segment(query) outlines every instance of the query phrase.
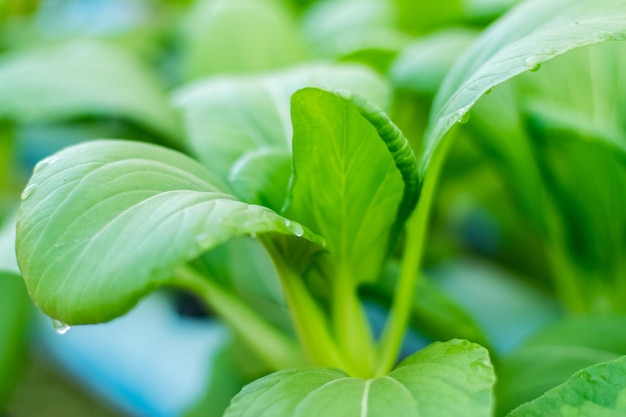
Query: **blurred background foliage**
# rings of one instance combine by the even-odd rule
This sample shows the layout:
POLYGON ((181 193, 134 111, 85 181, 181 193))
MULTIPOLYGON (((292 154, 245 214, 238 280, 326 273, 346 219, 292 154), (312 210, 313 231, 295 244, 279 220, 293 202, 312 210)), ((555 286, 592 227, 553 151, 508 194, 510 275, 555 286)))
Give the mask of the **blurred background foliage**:
MULTIPOLYGON (((121 414, 117 407, 86 393, 36 346, 32 307, 19 278, 13 254, 14 221, 20 195, 35 163, 60 148, 95 138, 122 138, 160 144, 199 156, 193 142, 188 115, 175 100, 181 87, 191 96, 211 83, 221 86, 229 79, 323 62, 364 64, 386 79, 393 92, 388 112, 419 152, 432 100, 450 66, 490 22, 514 5, 515 0, 447 0, 438 2, 395 0, 0 0, 0 329, 0 405, 10 416, 87 415, 121 414)), ((416 295, 409 342, 414 349, 426 340, 465 337, 491 347, 499 374, 500 414, 562 381, 580 367, 626 353, 626 342, 609 336, 619 331, 626 303, 626 173, 625 52, 622 44, 614 42, 571 52, 492 90, 472 110, 470 119, 456 130, 457 137, 441 181, 427 252, 427 275, 416 295), (562 336, 548 343, 542 333, 526 338, 547 322, 562 336), (579 336, 593 328, 604 344, 579 336), (568 360, 549 362, 550 354, 568 360), (526 366, 541 357, 537 366, 526 366)), ((195 409, 188 403, 189 415, 220 415, 229 398, 247 381, 267 371, 236 341, 229 341, 211 369, 205 397, 195 409)), ((281 326, 290 327, 276 282, 242 267, 230 287, 281 326)), ((390 281, 382 276, 379 284, 363 289, 374 323, 389 303, 390 281)), ((185 315, 208 315, 186 295, 173 304, 185 315)), ((249 242, 236 242, 250 252, 260 270, 271 270, 266 257, 249 242)), ((206 255, 207 266, 213 256, 233 262, 234 245, 206 255)), ((385 275, 393 276, 397 259, 392 259, 385 275)), ((231 92, 227 99, 247 101, 231 92)))

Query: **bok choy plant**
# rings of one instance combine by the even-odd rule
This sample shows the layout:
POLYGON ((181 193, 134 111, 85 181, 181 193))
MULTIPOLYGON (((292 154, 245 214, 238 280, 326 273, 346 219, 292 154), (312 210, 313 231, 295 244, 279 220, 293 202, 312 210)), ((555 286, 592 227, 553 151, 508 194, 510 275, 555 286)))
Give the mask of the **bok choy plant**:
MULTIPOLYGON (((619 78, 619 41, 626 39, 626 4, 621 0, 533 0, 521 3, 480 34, 446 74, 436 94, 420 148, 418 138, 407 139, 389 116, 395 111, 388 82, 366 66, 351 64, 304 64, 260 75, 221 75, 195 81, 175 92, 171 103, 182 118, 182 129, 149 81, 135 83, 150 100, 128 100, 123 89, 82 92, 106 112, 121 111, 150 128, 174 149, 152 144, 112 139, 91 140, 65 149, 39 162, 24 190, 17 223, 16 253, 22 275, 33 302, 61 327, 105 322, 126 314, 143 298, 160 287, 183 289, 203 299, 262 363, 266 375, 244 387, 225 410, 225 417, 257 416, 491 416, 496 412, 513 417, 544 415, 581 416, 618 416, 626 413, 626 366, 620 354, 566 365, 567 371, 534 387, 516 382, 517 372, 530 380, 537 375, 523 372, 524 363, 544 359, 523 349, 509 358, 501 357, 475 342, 458 338, 436 342, 406 357, 400 353, 415 302, 419 303, 424 256, 438 185, 461 124, 478 119, 466 135, 489 157, 510 186, 522 218, 542 233, 556 294, 571 313, 623 313, 625 228, 623 204, 625 131, 623 116, 608 116, 601 103, 623 104, 623 97, 607 88, 589 93, 598 104, 580 137, 570 138, 574 115, 585 114, 584 102, 577 108, 554 80, 545 85, 525 75, 539 71, 567 72, 584 48, 599 44, 597 59, 616 60, 614 77, 619 78), (372 326, 364 292, 390 288, 389 307, 380 333, 372 326), (608 222, 592 217, 597 200, 607 211, 608 222), (591 168, 583 172, 566 164, 568 160, 584 160, 591 168), (523 98, 520 110, 511 95, 512 88, 523 98), (521 187, 519 177, 529 178, 521 187)), ((392 65, 391 77, 419 86, 407 71, 392 65)), ((301 60, 300 45, 293 44, 294 56, 301 60)), ((193 64, 190 77, 203 71, 193 64)))

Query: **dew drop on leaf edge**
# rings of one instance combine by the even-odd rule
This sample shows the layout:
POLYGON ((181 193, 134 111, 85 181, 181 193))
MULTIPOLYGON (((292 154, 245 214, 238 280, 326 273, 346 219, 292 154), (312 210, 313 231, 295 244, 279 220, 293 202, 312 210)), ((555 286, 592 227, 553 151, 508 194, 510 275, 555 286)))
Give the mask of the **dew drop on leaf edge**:
POLYGON ((55 331, 57 334, 62 335, 66 334, 71 328, 72 327, 56 319, 52 319, 52 323, 55 331))
POLYGON ((540 69, 541 63, 540 59, 536 56, 531 56, 526 59, 524 64, 529 71, 534 72, 538 71, 540 69))
POLYGON ((468 123, 470 119, 470 114, 468 110, 466 113, 462 114, 462 115, 458 121, 459 124, 464 124, 468 123))
POLYGON ((32 194, 37 187, 37 185, 35 184, 30 184, 24 189, 21 195, 21 200, 27 200, 32 194))
POLYGON ((296 236, 298 237, 302 237, 304 234, 304 230, 302 226, 298 224, 293 224, 292 228, 291 229, 296 236))
POLYGON ((58 157, 59 156, 53 155, 42 160, 38 163, 36 165, 34 169, 34 173, 36 173, 47 167, 52 165, 57 161, 58 157))

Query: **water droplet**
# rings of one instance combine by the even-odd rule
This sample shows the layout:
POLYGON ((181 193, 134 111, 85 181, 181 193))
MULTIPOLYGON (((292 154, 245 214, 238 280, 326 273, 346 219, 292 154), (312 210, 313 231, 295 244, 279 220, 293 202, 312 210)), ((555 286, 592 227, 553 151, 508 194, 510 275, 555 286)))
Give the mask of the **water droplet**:
POLYGON ((52 321, 54 329, 57 334, 62 335, 66 334, 71 328, 70 326, 58 320, 54 319, 52 321))
POLYGON ((300 237, 304 235, 304 230, 302 226, 301 225, 296 223, 297 224, 293 224, 292 228, 291 228, 296 237, 300 237))
POLYGON ((290 227, 291 225, 291 221, 289 219, 285 219, 284 222, 285 226, 290 227))
POLYGON ((469 111, 464 113, 463 113, 458 121, 459 124, 464 124, 468 123, 470 119, 470 115, 469 111))
POLYGON ((36 165, 34 169, 34 173, 36 173, 45 168, 52 165, 58 160, 58 156, 56 155, 52 155, 42 160, 36 165))
POLYGON ((536 56, 531 56, 526 59, 524 64, 528 69, 529 71, 534 72, 538 71, 540 69, 541 63, 540 59, 536 56))
POLYGON ((21 195, 21 199, 24 200, 28 199, 32 194, 37 187, 37 185, 35 184, 30 184, 24 189, 21 195))

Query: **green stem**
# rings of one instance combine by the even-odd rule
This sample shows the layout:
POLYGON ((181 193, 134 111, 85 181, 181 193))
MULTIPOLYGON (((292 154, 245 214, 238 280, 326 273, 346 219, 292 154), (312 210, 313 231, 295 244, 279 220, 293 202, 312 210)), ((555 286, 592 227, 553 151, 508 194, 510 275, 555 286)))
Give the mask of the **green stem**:
POLYGON ((315 365, 342 369, 349 372, 345 365, 339 350, 329 331, 326 317, 317 302, 312 298, 303 282, 302 278, 286 260, 271 238, 262 238, 262 242, 273 260, 283 287, 296 332, 311 363, 315 365))
POLYGON ((351 376, 366 378, 372 377, 374 367, 374 358, 373 341, 370 328, 362 307, 353 278, 351 274, 344 274, 340 272, 334 277, 333 300, 333 321, 335 334, 344 355, 345 361, 349 363, 351 368, 357 370, 357 373, 351 373, 351 376))
POLYGON ((275 370, 299 366, 303 364, 303 358, 300 350, 296 343, 282 332, 265 321, 238 298, 226 290, 220 285, 186 265, 176 268, 172 285, 189 290, 203 298, 224 320, 230 327, 236 331, 249 346, 270 366, 275 370))
POLYGON ((399 353, 408 322, 415 293, 423 254, 425 238, 427 233, 437 184, 449 147, 453 140, 451 138, 443 143, 433 154, 425 176, 422 191, 416 209, 409 218, 406 227, 407 231, 406 242, 398 282, 394 296, 389 317, 384 329, 380 344, 380 355, 376 370, 376 375, 381 376, 393 369, 399 353))

